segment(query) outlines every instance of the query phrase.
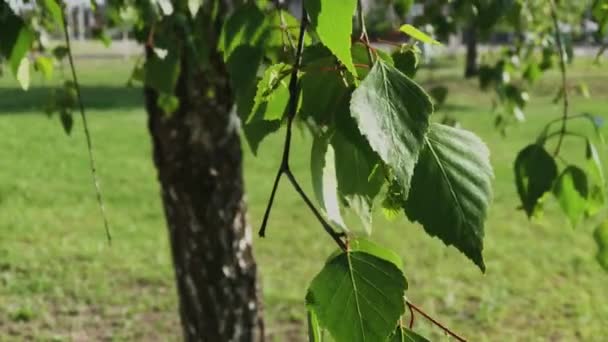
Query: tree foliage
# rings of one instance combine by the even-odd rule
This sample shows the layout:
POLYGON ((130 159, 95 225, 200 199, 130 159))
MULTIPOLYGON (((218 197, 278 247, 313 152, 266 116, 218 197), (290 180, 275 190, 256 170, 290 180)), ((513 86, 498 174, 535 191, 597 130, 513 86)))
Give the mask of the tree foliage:
MULTIPOLYGON (((508 25, 516 33, 515 41, 481 66, 479 77, 480 88, 494 92, 497 128, 505 134, 512 123, 525 120, 524 110, 529 99, 527 88, 551 68, 559 70, 563 78, 556 97, 564 105, 561 117, 548 123, 533 142, 521 151, 514 163, 515 185, 526 214, 533 217, 547 197, 553 193, 573 227, 599 211, 604 205, 606 185, 602 165, 593 140, 582 137, 585 165, 558 165, 563 140, 583 136, 567 127, 573 118, 588 120, 596 129, 600 124, 593 114, 571 115, 566 67, 573 57, 572 38, 561 31, 560 24, 580 21, 585 8, 568 2, 503 0, 498 1, 433 1, 424 3, 424 14, 412 24, 401 25, 401 31, 414 40, 389 54, 373 47, 367 37, 364 14, 358 0, 303 0, 303 16, 299 21, 274 1, 243 1, 223 23, 219 42, 206 41, 205 28, 216 23, 214 7, 225 4, 221 1, 144 1, 110 0, 109 4, 110 26, 127 25, 151 53, 144 63, 138 63, 131 79, 160 91, 159 104, 169 116, 181 105, 174 93, 183 57, 213 77, 214 66, 209 63, 209 54, 221 53, 227 65, 243 132, 255 153, 263 139, 285 127, 284 151, 260 234, 264 236, 274 196, 282 176, 287 178, 339 248, 312 281, 306 297, 311 340, 319 342, 325 329, 338 341, 421 341, 425 339, 401 324, 409 303, 405 298, 407 283, 402 262, 393 252, 360 238, 371 232, 371 213, 379 201, 388 212, 403 212, 405 218, 420 224, 426 233, 459 250, 485 272, 483 252, 484 223, 492 200, 492 169, 487 146, 472 132, 434 122, 433 112, 446 101, 447 89, 441 86, 427 91, 414 80, 421 44, 440 44, 419 28, 430 23, 439 41, 464 23, 473 23, 482 34, 488 34, 497 24, 508 25), (292 126, 297 120, 312 134, 311 175, 319 210, 299 185, 289 166, 292 126), (363 222, 365 234, 347 226, 341 215, 351 209, 363 222), (353 19, 358 18, 360 33, 353 29, 353 19)), ((54 0, 40 0, 35 10, 38 16, 18 16, 6 2, 0 3, 0 56, 25 90, 29 86, 30 57, 35 57, 35 69, 48 76, 70 51, 65 45, 47 49, 39 35, 44 31, 63 30, 62 5, 54 0)), ((55 91, 49 111, 58 113, 66 133, 72 130, 71 113, 78 105, 77 84, 69 79, 55 91)), ((607 1, 595 1, 590 8, 602 36, 606 32, 608 7, 607 1)), ((594 234, 600 248, 598 259, 606 269, 607 236, 605 223, 594 234)), ((393 1, 394 10, 407 12, 412 1, 393 1)))

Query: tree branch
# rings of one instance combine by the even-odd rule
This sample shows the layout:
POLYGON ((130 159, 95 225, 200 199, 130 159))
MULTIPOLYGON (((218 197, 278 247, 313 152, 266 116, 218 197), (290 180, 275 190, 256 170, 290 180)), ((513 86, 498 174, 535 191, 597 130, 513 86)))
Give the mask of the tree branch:
POLYGON ((424 317, 434 324, 439 327, 445 332, 453 337, 457 340, 461 342, 466 342, 466 339, 458 335, 444 325, 439 322, 412 303, 408 301, 406 301, 407 304, 410 309, 410 310, 414 310, 419 313, 424 317))
POLYGON ((569 99, 567 85, 567 71, 563 45, 562 35, 560 30, 556 5, 554 0, 550 0, 551 14, 555 30, 556 40, 559 54, 560 68, 562 79, 563 105, 562 124, 560 132, 561 132, 554 154, 555 157, 559 154, 567 128, 567 124, 569 112, 569 99))
POLYGON ((342 239, 342 235, 335 231, 316 208, 299 184, 290 169, 289 162, 291 148, 292 130, 293 122, 297 112, 300 94, 298 79, 298 74, 301 68, 302 60, 302 55, 304 48, 304 38, 308 22, 308 17, 306 11, 303 6, 303 16, 302 16, 295 63, 292 69, 289 87, 290 96, 287 106, 287 127, 281 163, 274 182, 270 197, 259 233, 259 237, 265 237, 267 224, 281 177, 285 173, 295 189, 305 202, 314 215, 321 224, 325 230, 342 250, 346 250, 346 245, 342 239))
POLYGON ((84 106, 82 99, 80 86, 78 81, 72 52, 67 20, 65 13, 65 3, 62 3, 62 17, 64 34, 67 50, 67 54, 72 76, 75 86, 76 95, 78 100, 80 115, 82 120, 87 147, 92 177, 98 203, 103 219, 108 244, 111 244, 112 239, 103 199, 99 183, 93 151, 93 147, 84 106))

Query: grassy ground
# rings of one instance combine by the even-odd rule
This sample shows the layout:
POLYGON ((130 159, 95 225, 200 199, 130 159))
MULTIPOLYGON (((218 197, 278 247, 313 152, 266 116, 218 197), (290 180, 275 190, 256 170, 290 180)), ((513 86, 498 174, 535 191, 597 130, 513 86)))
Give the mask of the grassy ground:
MULTIPOLYGON (((101 218, 92 192, 88 163, 81 130, 77 128, 71 137, 65 137, 57 118, 46 118, 41 112, 47 91, 41 82, 26 94, 17 89, 13 81, 5 77, 0 81, 0 341, 41 340, 179 340, 175 293, 163 219, 139 90, 123 88, 131 63, 119 60, 81 60, 79 64, 102 183, 114 237, 112 248, 106 245, 101 218)), ((490 145, 496 174, 495 199, 486 228, 486 275, 482 274, 458 252, 425 235, 419 227, 399 219, 391 223, 377 214, 373 239, 391 246, 403 256, 410 287, 407 297, 472 341, 604 341, 608 335, 608 276, 596 265, 590 225, 572 230, 551 200, 544 216, 530 223, 517 208, 511 165, 518 150, 530 142, 545 122, 560 115, 560 108, 550 102, 558 77, 550 74, 533 93, 526 123, 513 128, 505 138, 492 129, 491 95, 477 92, 475 83, 460 80, 460 69, 443 68, 421 74, 428 84, 438 82, 448 84, 452 91, 446 111, 459 119, 464 127, 474 130, 490 145)), ((276 341, 303 340, 303 299, 307 285, 334 246, 286 182, 279 192, 266 240, 255 239, 255 250, 261 270, 268 332, 276 341)), ((265 159, 255 159, 245 146, 246 180, 251 223, 257 227, 273 180, 269 177, 278 166, 282 138, 279 134, 264 143, 260 153, 265 159)), ((605 116, 608 69, 582 65, 577 65, 574 79, 583 78, 589 82, 593 99, 574 98, 574 112, 591 112, 605 116)), ((304 134, 296 134, 293 167, 309 189, 308 140, 304 134)), ((419 318, 415 328, 442 341, 441 334, 419 318)), ((581 155, 585 149, 576 141, 566 142, 567 155, 581 155)))

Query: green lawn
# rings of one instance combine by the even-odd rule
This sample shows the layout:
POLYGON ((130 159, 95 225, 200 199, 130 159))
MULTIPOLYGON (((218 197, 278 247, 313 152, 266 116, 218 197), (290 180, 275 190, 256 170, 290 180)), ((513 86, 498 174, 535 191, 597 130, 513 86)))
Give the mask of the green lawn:
MULTIPOLYGON (((164 224, 140 90, 123 88, 132 60, 80 60, 79 64, 101 181, 114 240, 110 248, 106 243, 103 226, 93 191, 82 131, 78 119, 72 136, 66 138, 56 117, 48 118, 42 112, 48 90, 41 81, 26 94, 17 89, 10 75, 0 79, 0 341, 43 340, 179 340, 175 291, 164 224)), ((533 91, 526 124, 513 127, 505 138, 493 129, 490 94, 478 92, 474 82, 460 80, 460 68, 446 67, 420 75, 427 85, 444 82, 452 89, 446 109, 466 127, 480 134, 490 146, 496 175, 494 203, 486 227, 485 257, 488 270, 485 275, 453 248, 447 248, 438 240, 427 237, 419 226, 407 223, 403 217, 389 223, 380 213, 376 214, 373 239, 390 246, 402 255, 410 287, 408 298, 472 341, 605 341, 608 336, 608 276, 594 260, 595 248, 591 235, 592 223, 572 230, 552 199, 547 202, 544 216, 529 223, 522 211, 518 211, 511 165, 518 150, 533 140, 543 123, 562 114, 560 108, 550 102, 559 79, 552 73, 533 91)), ((268 333, 277 341, 304 340, 304 296, 307 285, 334 247, 286 181, 279 191, 266 239, 255 238, 255 252, 261 271, 268 333)), ((258 160, 245 148, 245 172, 251 223, 254 228, 259 225, 280 156, 282 133, 263 142, 258 160)), ((573 114, 586 111, 607 117, 608 68, 581 64, 576 66, 572 82, 585 78, 591 87, 592 99, 573 97, 573 114)), ((310 184, 308 172, 309 138, 297 132, 291 166, 309 190, 310 184)), ((579 140, 565 141, 567 159, 576 160, 585 152, 579 140)), ((445 340, 441 333, 419 317, 415 329, 438 340, 445 340)))

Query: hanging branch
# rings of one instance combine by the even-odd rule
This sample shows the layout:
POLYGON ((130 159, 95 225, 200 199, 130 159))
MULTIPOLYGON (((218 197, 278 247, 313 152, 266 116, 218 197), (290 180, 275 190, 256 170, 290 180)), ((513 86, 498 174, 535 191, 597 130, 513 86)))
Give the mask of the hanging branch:
POLYGON ((78 81, 71 46, 70 35, 69 37, 67 18, 65 12, 65 2, 63 2, 61 11, 62 17, 64 34, 67 50, 67 54, 71 71, 72 77, 75 87, 76 94, 79 106, 79 110, 83 125, 90 165, 93 183, 95 189, 98 205, 100 209, 104 224, 108 244, 111 244, 112 239, 103 199, 99 183, 93 151, 93 147, 84 106, 82 99, 80 85, 78 81))
POLYGON ((458 335, 447 327, 436 320, 412 303, 408 301, 406 301, 407 304, 409 308, 412 313, 412 318, 410 322, 413 324, 413 311, 411 311, 412 310, 414 310, 419 313, 424 317, 435 325, 439 327, 446 333, 453 337, 457 340, 461 342, 466 342, 466 339, 458 335))
POLYGON ((569 100, 567 84, 567 70, 562 37, 560 29, 556 5, 554 0, 549 1, 551 8, 551 14, 555 30, 556 39, 559 55, 560 68, 562 85, 563 101, 563 112, 561 120, 562 122, 560 133, 556 148, 554 152, 554 157, 559 154, 567 128, 567 124, 569 112, 569 100))
POLYGON ((304 7, 302 16, 295 63, 291 73, 291 77, 289 85, 289 101, 287 105, 287 128, 281 163, 277 173, 271 193, 259 232, 259 237, 265 237, 266 228, 280 180, 283 175, 287 176, 293 186, 325 230, 342 250, 346 250, 346 245, 342 239, 343 234, 336 232, 324 218, 306 194, 297 181, 290 168, 289 164, 289 160, 291 148, 292 130, 293 123, 297 110, 300 95, 300 91, 298 81, 298 73, 301 67, 302 61, 302 55, 304 48, 304 38, 308 21, 308 16, 304 7))

